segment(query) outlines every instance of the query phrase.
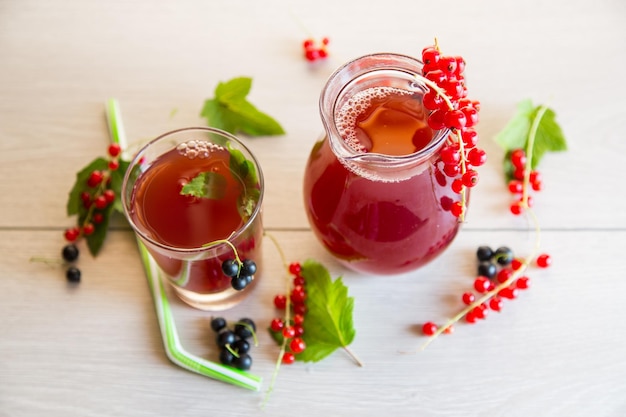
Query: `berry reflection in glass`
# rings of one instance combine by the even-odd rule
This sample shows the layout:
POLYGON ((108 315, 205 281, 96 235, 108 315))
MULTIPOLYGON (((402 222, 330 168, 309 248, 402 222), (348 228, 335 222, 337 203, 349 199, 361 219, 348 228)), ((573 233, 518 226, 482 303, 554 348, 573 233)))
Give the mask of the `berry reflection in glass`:
POLYGON ((252 262, 260 268, 262 231, 261 208, 263 193, 263 177, 259 166, 251 152, 235 137, 225 132, 210 128, 189 128, 171 132, 161 136, 148 144, 136 155, 128 169, 122 189, 122 199, 126 215, 131 225, 156 262, 168 278, 178 296, 191 306, 205 310, 222 310, 231 307, 243 299, 258 280, 259 270, 246 288, 233 289, 233 278, 224 274, 222 266, 225 261, 235 259, 252 262))
POLYGON ((373 274, 396 274, 413 270, 436 258, 451 242, 459 229, 459 220, 450 210, 458 196, 450 186, 452 179, 441 172, 437 164, 448 133, 448 129, 432 130, 428 124, 429 111, 423 106, 423 97, 428 88, 420 82, 423 63, 410 57, 392 54, 375 54, 359 58, 338 69, 330 78, 321 95, 320 107, 326 135, 313 148, 305 170, 304 187, 305 207, 314 232, 323 244, 335 257, 354 270, 373 274))

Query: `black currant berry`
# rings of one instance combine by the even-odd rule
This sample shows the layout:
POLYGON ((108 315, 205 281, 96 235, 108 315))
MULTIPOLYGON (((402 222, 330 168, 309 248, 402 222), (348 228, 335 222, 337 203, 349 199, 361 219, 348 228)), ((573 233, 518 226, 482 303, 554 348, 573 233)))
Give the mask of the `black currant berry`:
POLYGON ((211 320, 211 327, 213 331, 218 332, 225 328, 227 324, 226 320, 222 317, 216 317, 211 320))
POLYGON ((255 262, 249 259, 247 259, 242 262, 241 274, 247 275, 251 276, 255 274, 257 269, 256 264, 255 262))
POLYGON ((225 275, 232 278, 239 276, 240 266, 236 260, 232 259, 228 259, 222 262, 222 270, 225 275))
POLYGON ((241 318, 237 323, 234 328, 235 334, 242 339, 246 339, 253 336, 253 332, 256 332, 256 326, 253 320, 246 318, 241 318))
POLYGON ((244 289, 248 284, 248 278, 252 278, 251 277, 241 274, 240 275, 233 278, 232 277, 231 284, 232 288, 238 291, 240 291, 244 289))
POLYGON ((506 247, 499 247, 494 253, 494 260, 500 265, 504 266, 508 265, 513 261, 514 257, 513 251, 510 248, 506 247))
POLYGON ((492 257, 494 252, 493 251, 489 246, 479 246, 477 250, 476 255, 478 260, 481 261, 487 261, 491 260, 492 257))
POLYGON ((81 278, 81 271, 77 268, 73 266, 72 266, 67 269, 66 273, 66 277, 68 281, 72 283, 76 283, 80 282, 81 278))
POLYGON ((484 276, 490 279, 494 278, 497 272, 497 268, 496 265, 489 261, 483 261, 479 263, 477 271, 478 275, 483 276, 484 276))
POLYGON ((233 362, 233 367, 234 365, 237 369, 244 370, 249 370, 251 367, 252 363, 252 359, 250 355, 246 354, 240 354, 238 358, 236 357, 233 362))
POLYGON ((249 352, 250 348, 250 344, 247 340, 243 339, 238 339, 231 345, 232 349, 236 351, 239 354, 243 354, 249 352))
POLYGON ((225 365, 233 365, 233 363, 235 359, 235 357, 232 352, 225 348, 223 348, 220 352, 219 358, 220 362, 221 363, 225 365))
POLYGON ((75 244, 69 244, 65 246, 64 246, 62 250, 62 256, 64 260, 68 262, 72 262, 78 259, 79 253, 79 251, 75 244))
POLYGON ((222 348, 227 345, 231 345, 232 344, 236 341, 236 337, 234 332, 230 330, 225 330, 221 332, 217 335, 216 341, 217 345, 222 348))

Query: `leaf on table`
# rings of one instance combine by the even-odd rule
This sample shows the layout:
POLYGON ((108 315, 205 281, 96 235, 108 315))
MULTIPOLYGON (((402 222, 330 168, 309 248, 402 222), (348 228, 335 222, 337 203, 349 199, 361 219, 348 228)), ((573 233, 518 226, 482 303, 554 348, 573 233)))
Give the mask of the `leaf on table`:
POLYGON ((278 135, 285 133, 281 125, 272 117, 258 109, 251 103, 246 98, 251 89, 252 79, 248 77, 238 77, 225 82, 220 82, 214 92, 215 97, 205 101, 200 115, 207 119, 208 125, 235 134, 242 132, 251 136, 278 135))
POLYGON ((341 278, 332 280, 328 271, 322 264, 313 260, 308 260, 302 264, 302 275, 305 279, 307 295, 307 311, 305 315, 305 331, 303 338, 306 344, 306 349, 295 357, 299 360, 316 362, 326 357, 339 348, 345 348, 353 342, 356 332, 353 326, 353 318, 354 298, 348 296, 348 289, 343 283, 341 278))

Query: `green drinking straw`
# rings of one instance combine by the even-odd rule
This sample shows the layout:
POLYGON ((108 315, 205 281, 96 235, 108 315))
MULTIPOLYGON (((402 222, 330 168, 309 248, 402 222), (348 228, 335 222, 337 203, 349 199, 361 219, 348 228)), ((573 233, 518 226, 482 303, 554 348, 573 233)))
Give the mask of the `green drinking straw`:
MULTIPOLYGON (((162 272, 142 242, 137 239, 139 249, 143 265, 153 298, 166 353, 169 359, 177 365, 192 372, 241 387, 256 391, 260 390, 262 378, 250 373, 209 361, 187 352, 181 344, 176 328, 173 316, 163 282, 162 272)), ((127 144, 121 120, 121 115, 118 102, 114 99, 109 99, 106 104, 106 112, 111 142, 119 144, 121 148, 125 149, 127 144)))

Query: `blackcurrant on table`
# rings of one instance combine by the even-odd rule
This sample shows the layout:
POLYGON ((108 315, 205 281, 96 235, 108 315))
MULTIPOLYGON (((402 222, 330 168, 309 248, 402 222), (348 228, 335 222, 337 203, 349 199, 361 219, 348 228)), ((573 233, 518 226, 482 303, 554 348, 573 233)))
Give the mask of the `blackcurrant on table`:
MULTIPOLYGON (((45 416, 206 416, 210 415, 329 416, 626 416, 626 322, 623 317, 626 288, 626 203, 624 163, 626 152, 626 84, 620 79, 626 64, 626 4, 620 0, 530 2, 514 5, 495 0, 432 2, 397 0, 378 3, 320 1, 304 3, 182 0, 175 2, 130 1, 0 0, 0 417, 45 416), (358 334, 351 348, 365 365, 358 368, 342 350, 318 363, 282 367, 272 393, 263 406, 278 351, 266 331, 260 333, 252 371, 265 379, 260 392, 252 392, 185 371, 166 359, 152 301, 133 234, 124 220, 115 221, 102 253, 95 260, 83 249, 79 261, 82 283, 68 286, 62 266, 29 260, 33 257, 60 259, 64 229, 75 221, 65 215, 66 198, 77 172, 92 159, 105 153, 109 138, 104 113, 105 99, 119 99, 129 143, 136 145, 172 129, 206 124, 199 114, 204 100, 211 97, 217 83, 238 76, 253 77, 250 101, 280 121, 288 134, 276 137, 243 138, 262 163, 266 180, 264 226, 280 243, 289 260, 317 259, 344 280, 355 300, 354 322, 358 334), (472 193, 470 211, 461 232, 446 253, 419 271, 395 277, 360 276, 343 268, 326 253, 311 232, 304 212, 301 191, 303 170, 310 148, 322 132, 317 99, 328 75, 344 61, 375 51, 417 55, 436 38, 444 52, 467 59, 466 77, 471 96, 481 102, 479 133, 489 161, 479 169, 480 181, 472 193), (427 320, 441 322, 459 310, 461 294, 471 286, 478 245, 508 245, 521 254, 530 253, 536 232, 525 217, 512 217, 501 162, 503 152, 492 140, 514 113, 518 102, 527 98, 554 108, 569 144, 568 152, 548 154, 541 163, 545 189, 535 196, 535 211, 541 227, 541 246, 554 257, 551 269, 531 272, 532 288, 484 321, 472 326, 463 324, 417 353, 425 338, 418 329, 427 320), (302 57, 302 43, 308 36, 330 38, 328 59, 310 64, 302 57)), ((222 315, 232 320, 249 316, 264 328, 276 314, 271 298, 284 289, 279 253, 266 240, 264 252, 265 278, 249 299, 222 315)), ((216 359, 209 323, 212 313, 194 310, 172 298, 176 322, 185 348, 201 357, 216 359)))

